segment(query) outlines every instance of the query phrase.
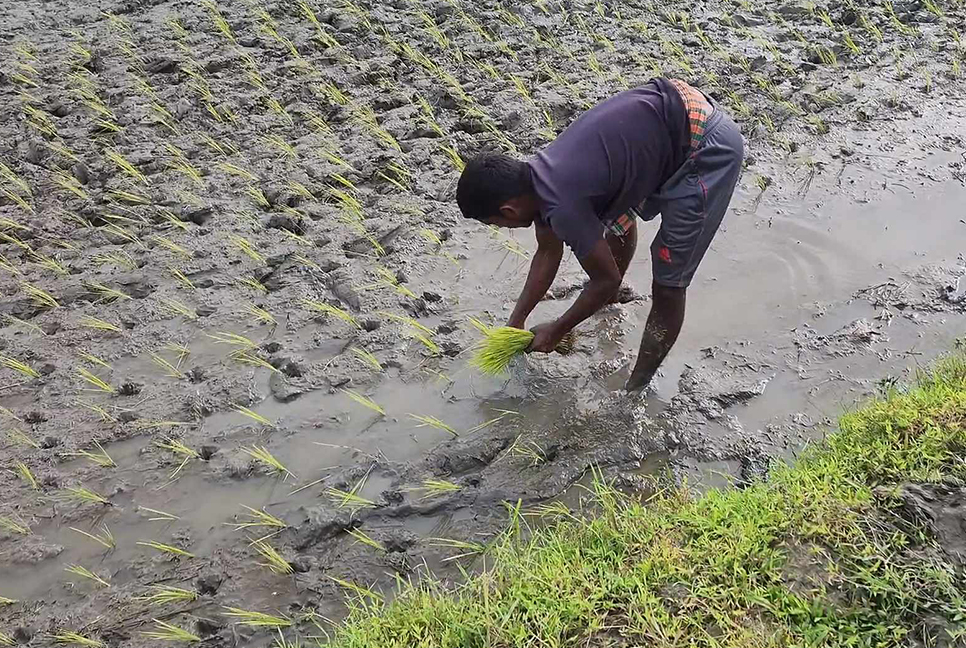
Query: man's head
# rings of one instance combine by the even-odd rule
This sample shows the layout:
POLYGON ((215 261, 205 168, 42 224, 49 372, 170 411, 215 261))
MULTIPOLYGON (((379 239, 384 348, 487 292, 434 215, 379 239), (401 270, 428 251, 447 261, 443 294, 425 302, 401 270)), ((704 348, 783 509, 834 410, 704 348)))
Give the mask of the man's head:
POLYGON ((464 216, 489 224, 501 227, 529 227, 538 214, 537 202, 533 193, 528 166, 523 162, 501 154, 486 154, 469 161, 462 173, 457 188, 457 202, 464 216))

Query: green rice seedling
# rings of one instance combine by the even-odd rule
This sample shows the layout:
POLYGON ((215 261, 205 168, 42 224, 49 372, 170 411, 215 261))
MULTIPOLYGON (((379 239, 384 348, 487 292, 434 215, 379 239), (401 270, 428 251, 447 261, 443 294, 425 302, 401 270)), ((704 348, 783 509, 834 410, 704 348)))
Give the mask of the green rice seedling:
POLYGON ((63 499, 76 501, 82 503, 92 503, 104 505, 111 505, 107 499, 95 492, 82 487, 69 487, 63 490, 63 499))
POLYGON ((119 333, 121 332, 121 328, 114 324, 104 320, 91 316, 82 316, 78 323, 81 327, 114 332, 119 333))
POLYGON ((38 449, 42 446, 25 433, 17 428, 12 428, 7 431, 7 436, 10 441, 16 445, 38 449))
POLYGON ((522 443, 514 442, 507 451, 508 456, 521 457, 527 459, 531 468, 546 462, 546 453, 534 442, 522 443))
POLYGON ((0 269, 3 269, 15 276, 18 277, 22 276, 22 272, 7 259, 4 255, 0 254, 0 269))
POLYGON ((77 375, 84 381, 93 387, 93 390, 113 394, 117 394, 117 389, 112 386, 85 368, 77 368, 77 375))
POLYGON ((18 360, 6 356, 0 355, 0 366, 6 367, 16 371, 30 379, 36 379, 40 377, 39 373, 27 364, 18 360))
POLYGON ((243 237, 233 234, 229 235, 230 242, 247 256, 255 261, 260 263, 264 262, 264 256, 256 250, 252 243, 243 237))
POLYGON ((274 573, 282 575, 294 574, 294 570, 291 564, 286 560, 282 556, 278 551, 264 540, 256 540, 252 545, 258 553, 265 561, 261 565, 267 567, 274 573))
POLYGON ((186 378, 186 375, 180 369, 158 354, 153 352, 150 355, 153 362, 165 371, 165 376, 181 379, 186 378))
POLYGON ((99 254, 93 259, 99 264, 111 264, 132 271, 139 269, 137 263, 128 253, 121 250, 113 251, 113 252, 99 254))
POLYGON ((380 551, 385 551, 385 547, 380 543, 369 536, 357 528, 346 531, 349 535, 356 539, 357 542, 365 545, 380 551))
POLYGON ((293 621, 287 617, 274 615, 232 607, 226 607, 225 617, 227 616, 238 619, 237 624, 253 628, 281 628, 293 626, 293 621))
POLYGON ((189 461, 200 458, 200 454, 193 449, 187 446, 180 441, 175 439, 165 438, 164 440, 156 443, 160 448, 168 450, 176 455, 183 457, 182 461, 177 468, 168 476, 172 479, 178 475, 182 469, 186 466, 189 461))
POLYGON ((29 214, 33 214, 34 210, 28 200, 5 188, 0 188, 0 192, 10 200, 18 205, 22 209, 29 214))
POLYGON ((178 358, 177 369, 183 364, 185 360, 191 353, 190 348, 185 343, 180 344, 172 342, 165 345, 163 349, 177 355, 178 358))
POLYGON ((429 499, 435 497, 458 492, 462 487, 454 483, 442 480, 429 479, 424 481, 420 487, 408 489, 411 492, 424 493, 420 499, 429 499))
POLYGON ((158 235, 154 235, 152 238, 158 245, 186 259, 190 258, 193 256, 191 252, 183 247, 178 245, 166 237, 158 235))
POLYGON ((184 288, 191 290, 195 289, 196 287, 192 281, 182 272, 178 269, 170 266, 168 268, 169 271, 177 280, 184 288))
POLYGON ((420 342, 432 356, 437 356, 441 354, 441 348, 428 336, 416 330, 409 330, 407 335, 420 342))
POLYGON ((352 510, 367 508, 374 508, 377 506, 375 502, 362 497, 352 491, 345 491, 333 488, 326 489, 327 496, 340 508, 348 508, 352 510))
POLYGON ((293 160, 298 159, 298 154, 294 146, 293 146, 277 135, 269 135, 262 138, 262 141, 269 147, 277 150, 281 156, 286 157, 293 160))
POLYGON ((76 532, 101 545, 107 549, 112 551, 116 546, 116 541, 112 533, 106 524, 102 524, 102 532, 94 534, 74 527, 69 527, 71 530, 76 532))
POLYGON ((264 209, 270 209, 271 205, 264 193, 258 187, 252 186, 245 187, 245 192, 252 200, 256 205, 264 209))
POLYGON ((99 442, 95 441, 94 443, 97 449, 97 452, 83 450, 73 453, 73 456, 83 457, 102 467, 117 467, 116 463, 109 455, 99 442))
POLYGON ((382 266, 376 266, 375 270, 379 278, 379 283, 386 286, 391 287, 404 296, 415 299, 417 296, 409 289, 400 283, 398 278, 395 273, 382 266))
POLYGON ((104 587, 110 587, 110 583, 85 567, 78 565, 71 565, 64 569, 69 573, 90 580, 99 584, 104 587))
POLYGON ((142 506, 138 506, 138 512, 143 511, 148 513, 151 517, 148 518, 149 521, 175 521, 180 520, 180 517, 170 513, 160 510, 142 506))
POLYGON ((452 539, 434 537, 429 539, 430 546, 454 549, 463 552, 458 555, 447 558, 443 562, 447 562, 467 557, 479 555, 486 552, 486 546, 482 544, 471 542, 452 539))
POLYGON ((173 556, 189 558, 194 558, 195 556, 189 552, 174 546, 154 541, 138 541, 136 544, 141 546, 145 546, 154 549, 159 552, 173 556))
POLYGON ((222 332, 216 332, 213 334, 208 334, 206 336, 216 341, 214 343, 222 343, 229 344, 247 350, 257 348, 257 344, 250 339, 244 336, 232 333, 222 332))
POLYGON ((30 535, 30 528, 25 524, 5 516, 0 516, 0 530, 3 530, 9 533, 20 535, 30 535))
POLYGON ((113 372, 113 367, 109 364, 103 360, 92 354, 84 352, 77 354, 83 359, 93 364, 100 366, 109 370, 113 372))
POLYGON ((106 644, 104 642, 73 632, 63 631, 50 636, 57 644, 74 644, 90 648, 105 648, 106 644))
POLYGON ((843 42, 846 47, 853 55, 857 55, 861 54, 861 48, 856 44, 851 35, 847 30, 843 34, 843 42))
POLYGON ((266 418, 250 409, 241 405, 233 404, 232 409, 238 413, 243 415, 266 427, 273 427, 274 424, 266 418))
POLYGON ((23 290, 32 300, 38 306, 52 309, 61 307, 54 297, 47 292, 27 282, 22 282, 21 286, 23 290))
POLYGON ((375 412, 383 416, 386 414, 385 410, 374 401, 365 396, 358 393, 352 390, 342 389, 341 391, 354 401, 375 412))
POLYGON ((235 37, 230 26, 221 13, 216 3, 212 0, 203 0, 202 5, 208 10, 215 25, 219 32, 233 45, 237 44, 235 37))
MULTIPOLYGON (((296 243, 308 247, 314 247, 314 242, 305 236, 289 230, 287 229, 280 229, 280 233, 285 237, 292 240, 296 243)), ((283 207, 283 211, 285 211, 297 219, 302 218, 302 214, 293 208, 287 207, 283 207)))
POLYGON ((20 248, 29 254, 33 252, 32 248, 28 245, 15 237, 0 231, 0 240, 5 241, 16 246, 20 248))
POLYGON ((258 177, 246 170, 233 164, 226 162, 222 162, 217 164, 216 163, 216 168, 226 173, 240 177, 252 183, 258 182, 258 177))
POLYGON ((18 602, 16 599, 0 596, 0 607, 12 605, 18 602))
POLYGON ((196 311, 176 300, 165 298, 160 301, 165 310, 193 321, 198 319, 198 315, 196 311))
POLYGON ((139 597, 136 597, 136 600, 144 601, 151 605, 165 605, 171 603, 188 603, 198 600, 198 593, 194 591, 171 586, 151 586, 149 589, 154 593, 139 597))
POLYGON ((17 422, 24 423, 23 419, 17 416, 9 409, 5 407, 0 406, 0 416, 10 418, 17 422))
POLYGON ((268 467, 271 473, 284 478, 290 476, 294 479, 296 479, 295 475, 276 458, 264 447, 253 446, 252 448, 243 447, 240 449, 254 460, 268 467))
MULTIPOLYGON (((109 233, 116 237, 120 238, 125 241, 136 244, 140 247, 144 247, 138 236, 129 231, 123 227, 114 223, 110 223, 99 228, 100 231, 109 233)), ((117 216, 109 214, 102 214, 103 217, 108 218, 118 218, 117 216)))
POLYGON ((409 327, 426 335, 433 335, 434 331, 410 317, 399 315, 385 311, 378 311, 377 314, 409 327))
POLYGON ((485 374, 494 375, 505 373, 511 361, 525 350, 533 340, 534 334, 529 331, 505 326, 490 329, 485 335, 477 351, 470 361, 470 364, 485 374))
POLYGON ((153 619, 156 629, 152 631, 147 631, 140 633, 144 636, 150 639, 188 643, 193 643, 202 641, 200 637, 190 632, 172 624, 157 619, 153 619))
POLYGON ((30 469, 24 462, 16 462, 14 466, 16 474, 34 490, 40 490, 40 485, 30 469))
POLYGON ((120 190, 109 190, 106 195, 111 199, 117 202, 121 202, 132 205, 146 205, 152 203, 151 199, 134 193, 120 190))
POLYGON ((236 529, 263 528, 283 529, 290 527, 284 521, 264 511, 241 505, 247 512, 248 521, 239 523, 225 523, 236 529))
POLYGON ((461 173, 465 168, 465 162, 457 150, 449 145, 442 144, 438 146, 448 157, 456 170, 461 173))
POLYGON ((107 149, 104 153, 106 157, 114 163, 118 168, 122 172, 138 182, 147 185, 148 181, 147 177, 142 173, 130 162, 117 151, 113 149, 107 149))
POLYGON ((459 435, 457 431, 446 423, 435 417, 429 416, 416 415, 411 413, 407 416, 420 423, 420 424, 415 427, 431 427, 445 431, 449 433, 455 437, 459 435))
POLYGON ((17 642, 15 641, 13 637, 5 633, 0 632, 0 645, 5 646, 15 646, 17 642))
POLYGON ((65 190, 84 200, 88 199, 89 195, 79 182, 72 175, 59 171, 55 171, 53 175, 53 181, 56 185, 65 190))
POLYGON ((357 328, 361 328, 361 326, 354 316, 344 310, 326 303, 318 301, 306 299, 302 299, 301 302, 303 306, 313 311, 333 316, 357 328))
POLYGON ((268 370, 276 374, 281 374, 280 370, 269 362, 253 353, 248 351, 234 353, 231 357, 234 361, 245 364, 268 370))
MULTIPOLYGON (((187 232, 189 228, 188 224, 178 218, 171 210, 161 209, 158 212, 167 226, 176 228, 182 231, 187 232)), ((158 236, 154 238, 157 240, 158 236)))
POLYGON ((91 402, 83 401, 78 401, 78 405, 93 412, 99 416, 103 422, 115 423, 117 422, 117 418, 110 414, 106 408, 100 405, 91 402))
POLYGON ((352 347, 351 350, 362 363, 378 371, 382 371, 383 367, 375 356, 370 352, 364 349, 357 347, 352 347))
POLYGON ((245 313, 251 316, 256 320, 264 324, 277 325, 277 320, 271 313, 264 309, 253 304, 248 304, 245 308, 245 313))
POLYGON ((288 184, 289 189, 296 195, 307 201, 311 202, 315 200, 314 194, 303 184, 292 179, 288 184))
POLYGON ((380 603, 384 600, 384 597, 370 587, 365 587, 365 588, 345 580, 329 575, 328 577, 334 582, 342 588, 352 592, 362 599, 368 598, 380 603))
POLYGON ((268 290, 266 286, 253 277, 243 277, 236 279, 236 282, 253 290, 262 294, 267 294, 268 290))
POLYGON ((115 289, 100 283, 88 283, 87 287, 98 296, 97 303, 109 303, 118 300, 128 300, 133 298, 120 290, 115 289))
POLYGON ((331 500, 340 508, 349 508, 353 510, 364 508, 372 508, 376 507, 376 503, 360 496, 359 494, 364 488, 371 470, 371 467, 348 491, 332 488, 327 489, 326 493, 331 500))

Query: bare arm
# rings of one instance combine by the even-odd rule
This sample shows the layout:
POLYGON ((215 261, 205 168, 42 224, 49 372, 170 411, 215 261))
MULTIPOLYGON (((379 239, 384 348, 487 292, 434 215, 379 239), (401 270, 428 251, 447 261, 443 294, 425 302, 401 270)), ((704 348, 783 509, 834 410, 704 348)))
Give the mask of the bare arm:
POLYGON ((596 244, 590 254, 580 261, 590 279, 577 299, 566 312, 553 322, 534 328, 536 336, 529 349, 533 351, 552 352, 565 334, 606 305, 620 286, 622 278, 616 262, 608 244, 603 237, 596 244))
POLYGON ((655 283, 652 288, 653 302, 642 340, 636 364, 626 385, 628 391, 639 390, 648 385, 675 342, 683 324, 686 300, 686 289, 661 286, 655 283))
POLYGON ((559 268, 563 253, 563 243, 556 236, 550 228, 538 222, 534 223, 538 248, 532 259, 529 272, 523 290, 518 298, 507 325, 518 328, 524 328, 527 317, 550 288, 559 268))

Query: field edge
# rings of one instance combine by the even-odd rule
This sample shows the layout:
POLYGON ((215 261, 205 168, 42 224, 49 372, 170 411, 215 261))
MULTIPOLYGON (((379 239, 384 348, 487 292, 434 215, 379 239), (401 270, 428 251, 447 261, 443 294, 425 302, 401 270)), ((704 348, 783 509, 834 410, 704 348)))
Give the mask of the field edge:
POLYGON ((642 645, 671 646, 954 645, 966 640, 966 561, 936 522, 957 515, 966 522, 961 504, 966 498, 966 352, 960 350, 936 362, 912 387, 891 393, 841 417, 838 430, 805 452, 794 464, 774 466, 768 479, 741 490, 714 490, 697 496, 685 486, 665 489, 645 502, 598 482, 594 494, 594 515, 577 517, 561 505, 526 513, 511 505, 508 531, 488 546, 465 545, 466 555, 477 553, 477 573, 455 588, 424 580, 416 585, 405 583, 390 604, 368 589, 349 590, 351 613, 332 641, 347 648, 402 646, 619 646, 642 645), (529 513, 559 518, 549 525, 529 526, 529 513))

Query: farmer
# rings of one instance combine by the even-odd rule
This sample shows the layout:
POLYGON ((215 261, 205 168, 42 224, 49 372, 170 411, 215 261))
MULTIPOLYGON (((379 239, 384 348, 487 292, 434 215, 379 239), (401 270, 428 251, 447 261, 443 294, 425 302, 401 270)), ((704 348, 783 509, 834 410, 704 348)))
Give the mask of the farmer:
POLYGON ((646 221, 662 214, 661 226, 651 245, 653 272, 652 305, 635 365, 625 387, 635 391, 647 386, 678 337, 683 322, 687 288, 728 207, 742 166, 743 140, 735 123, 705 95, 682 81, 657 78, 643 86, 617 94, 585 112, 541 152, 525 163, 501 154, 487 154, 468 162, 457 186, 457 201, 464 216, 495 226, 513 228, 534 226, 538 246, 522 291, 507 325, 523 329, 529 314, 550 288, 561 262, 564 242, 570 247, 590 279, 575 302, 557 320, 536 326, 530 351, 551 353, 567 332, 614 300, 637 247, 637 218, 646 221))

